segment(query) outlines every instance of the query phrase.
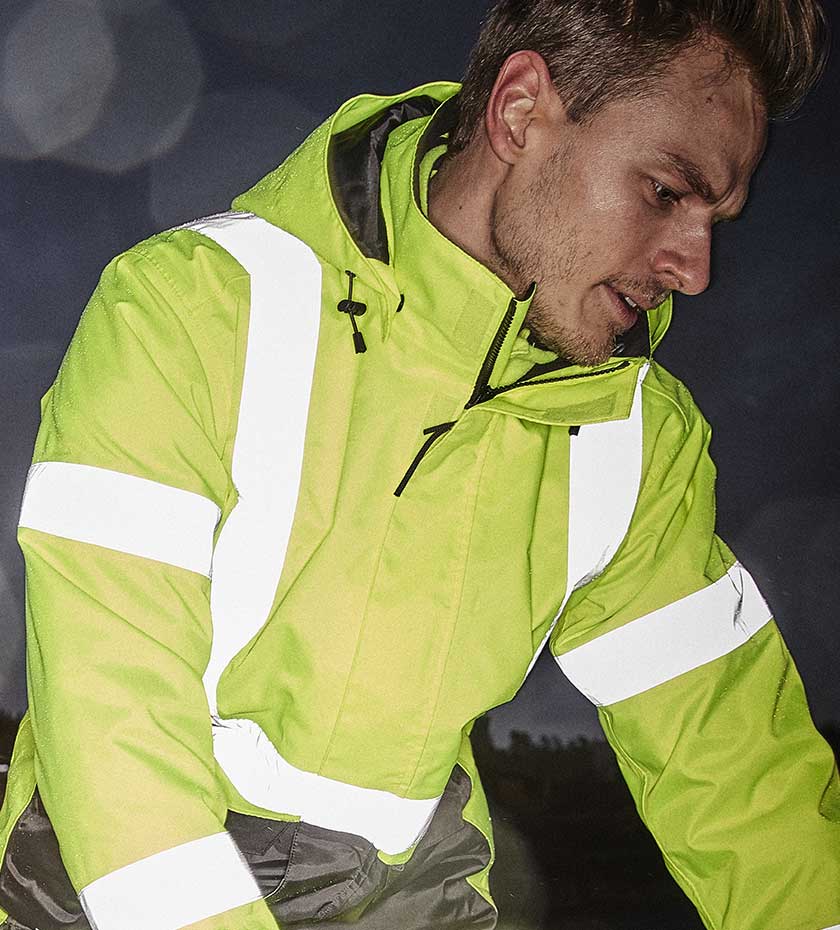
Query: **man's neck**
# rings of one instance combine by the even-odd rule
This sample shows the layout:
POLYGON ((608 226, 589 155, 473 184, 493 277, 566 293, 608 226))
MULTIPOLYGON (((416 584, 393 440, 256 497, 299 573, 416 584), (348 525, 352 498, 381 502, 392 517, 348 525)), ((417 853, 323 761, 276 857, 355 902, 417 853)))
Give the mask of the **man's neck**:
POLYGON ((445 158, 430 180, 428 199, 428 218, 439 231, 468 254, 492 270, 491 257, 493 253, 490 234, 493 203, 493 190, 487 186, 487 175, 481 171, 478 157, 468 149, 452 157, 445 158))

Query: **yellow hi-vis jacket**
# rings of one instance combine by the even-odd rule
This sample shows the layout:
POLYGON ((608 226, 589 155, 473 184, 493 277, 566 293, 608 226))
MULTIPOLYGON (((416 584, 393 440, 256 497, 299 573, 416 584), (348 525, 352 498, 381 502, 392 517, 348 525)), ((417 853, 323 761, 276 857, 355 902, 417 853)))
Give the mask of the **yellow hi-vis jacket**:
MULTIPOLYGON (((514 696, 546 641, 562 670, 595 704, 641 816, 709 930, 823 930, 840 927, 840 781, 831 751, 813 728, 799 676, 751 575, 714 534, 714 468, 708 454, 709 429, 685 388, 649 356, 668 326, 670 301, 643 319, 608 363, 584 370, 530 345, 522 332, 531 295, 518 295, 431 226, 421 206, 442 123, 430 115, 458 87, 433 83, 397 97, 352 99, 228 213, 153 237, 115 259, 105 271, 48 395, 21 514, 20 541, 26 560, 30 711, 18 738, 0 824, 0 851, 37 788, 54 827, 67 874, 97 930, 274 930, 275 923, 224 827, 228 810, 294 819, 367 837, 385 858, 406 855, 421 836, 457 762, 474 780, 464 816, 490 839, 489 819, 468 743, 473 720, 514 696)), ((489 844, 484 868, 468 880, 488 898, 489 844)))

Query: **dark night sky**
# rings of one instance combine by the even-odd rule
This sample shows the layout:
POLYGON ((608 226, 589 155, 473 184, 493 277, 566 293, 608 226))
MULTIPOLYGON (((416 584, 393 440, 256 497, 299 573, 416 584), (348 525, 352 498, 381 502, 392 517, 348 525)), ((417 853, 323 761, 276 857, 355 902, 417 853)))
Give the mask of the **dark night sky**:
MULTIPOLYGON (((342 100, 359 92, 392 93, 431 79, 458 79, 486 4, 478 0, 406 2, 307 0, 5 0, 0 25, 0 302, 0 708, 17 712, 24 704, 22 567, 13 528, 38 419, 38 398, 49 384, 101 268, 113 255, 154 232, 227 207, 231 197, 274 166, 342 100)), ((702 297, 678 300, 674 325, 657 357, 687 383, 716 432, 712 450, 719 468, 719 530, 761 583, 800 666, 817 720, 840 719, 840 629, 834 607, 840 597, 840 455, 835 438, 840 397, 840 304, 835 283, 840 274, 840 107, 840 63, 836 57, 826 79, 796 119, 774 128, 767 156, 755 179, 751 202, 741 222, 718 230, 712 288, 702 297)), ((494 713, 494 733, 501 738, 511 725, 566 736, 597 732, 594 713, 547 660, 541 660, 517 701, 494 713)))

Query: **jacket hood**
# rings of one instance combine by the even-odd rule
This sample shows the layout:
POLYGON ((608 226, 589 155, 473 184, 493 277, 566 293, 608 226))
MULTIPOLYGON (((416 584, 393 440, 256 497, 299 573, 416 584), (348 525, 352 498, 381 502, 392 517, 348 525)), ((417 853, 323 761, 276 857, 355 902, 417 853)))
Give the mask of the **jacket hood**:
MULTIPOLYGON (((401 298, 394 274, 380 189, 383 159, 391 132, 410 121, 424 119, 427 125, 415 148, 415 184, 422 155, 444 140, 455 114, 454 102, 461 85, 450 82, 431 82, 394 96, 362 95, 350 99, 325 121, 277 168, 232 202, 234 209, 252 212, 295 235, 332 264, 352 268, 364 283, 396 300, 401 298)), ((649 355, 665 335, 672 315, 672 298, 645 315, 625 337, 629 355, 649 355)))

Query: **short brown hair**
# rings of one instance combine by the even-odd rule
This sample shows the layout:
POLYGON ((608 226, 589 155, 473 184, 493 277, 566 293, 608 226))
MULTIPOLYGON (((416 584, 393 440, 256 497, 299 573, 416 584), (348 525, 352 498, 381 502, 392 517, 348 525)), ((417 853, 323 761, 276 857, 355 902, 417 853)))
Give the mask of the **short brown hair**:
POLYGON ((668 64, 677 52, 705 40, 718 40, 746 66, 765 103, 768 117, 775 120, 791 114, 818 80, 826 64, 829 45, 829 25, 819 0, 499 0, 488 13, 470 58, 459 100, 458 124, 450 139, 451 154, 465 148, 480 126, 496 78, 507 56, 519 50, 532 50, 541 54, 573 121, 584 121, 608 102, 625 97, 642 96, 652 83, 666 73, 668 64))

